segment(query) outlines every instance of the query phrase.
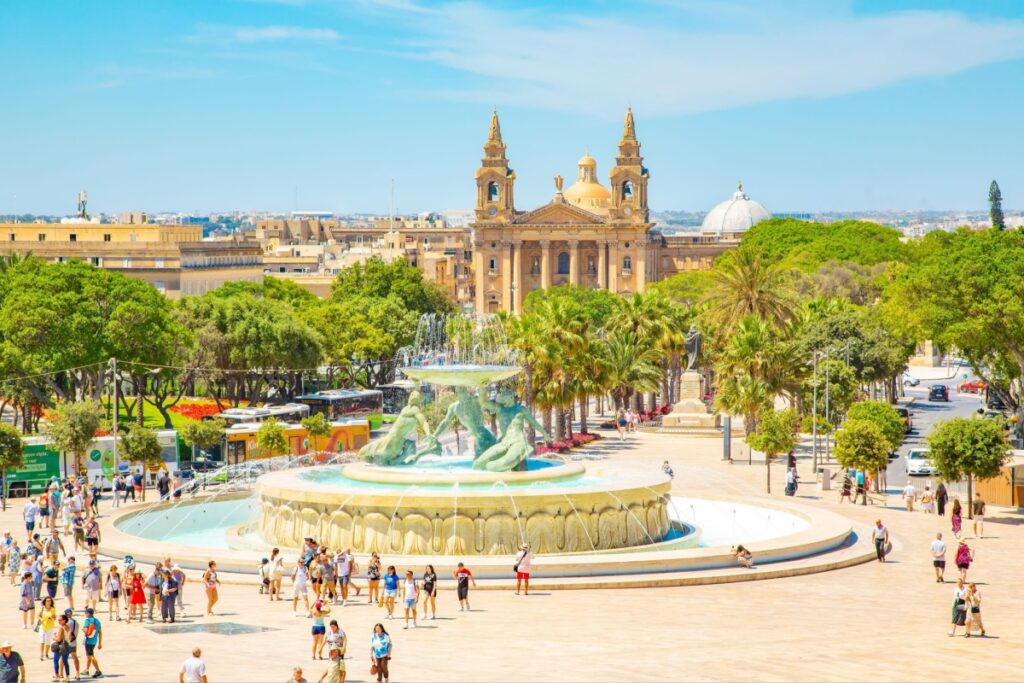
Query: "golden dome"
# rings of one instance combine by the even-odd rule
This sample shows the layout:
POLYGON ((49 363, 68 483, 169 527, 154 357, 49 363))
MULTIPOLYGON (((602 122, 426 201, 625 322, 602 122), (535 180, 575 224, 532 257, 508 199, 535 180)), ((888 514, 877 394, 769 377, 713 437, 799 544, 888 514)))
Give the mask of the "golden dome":
POLYGON ((596 160, 587 153, 578 161, 578 177, 576 182, 563 193, 565 200, 572 204, 589 211, 601 213, 606 211, 612 195, 609 190, 597 182, 596 160))

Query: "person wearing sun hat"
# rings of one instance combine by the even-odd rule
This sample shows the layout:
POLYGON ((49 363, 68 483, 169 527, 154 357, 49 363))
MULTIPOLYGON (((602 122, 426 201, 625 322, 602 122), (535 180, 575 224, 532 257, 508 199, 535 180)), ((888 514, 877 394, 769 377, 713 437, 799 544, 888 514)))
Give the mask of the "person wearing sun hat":
POLYGON ((27 679, 24 662, 20 654, 13 650, 13 645, 10 640, 5 640, 0 645, 0 683, 26 683, 27 679))
POLYGON ((520 595, 520 590, 522 587, 524 595, 528 595, 531 564, 534 556, 528 544, 525 543, 520 546, 520 549, 515 561, 514 570, 516 573, 516 595, 520 595))

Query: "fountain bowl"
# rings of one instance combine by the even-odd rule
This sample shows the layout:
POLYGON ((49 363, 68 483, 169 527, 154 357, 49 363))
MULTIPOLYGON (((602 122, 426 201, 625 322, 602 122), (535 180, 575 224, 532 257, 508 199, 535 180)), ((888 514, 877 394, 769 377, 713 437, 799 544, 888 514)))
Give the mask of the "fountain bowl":
POLYGON ((498 382, 513 377, 522 371, 522 367, 503 365, 469 364, 454 364, 452 365, 423 365, 400 367, 399 371, 411 379, 436 385, 451 386, 474 387, 482 384, 498 382))

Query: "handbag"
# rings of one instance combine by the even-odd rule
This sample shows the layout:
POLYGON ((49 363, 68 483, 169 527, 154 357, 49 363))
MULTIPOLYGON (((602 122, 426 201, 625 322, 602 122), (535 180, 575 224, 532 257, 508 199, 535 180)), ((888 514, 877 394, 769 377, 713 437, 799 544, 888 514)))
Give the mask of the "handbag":
POLYGON ((370 671, 370 675, 372 676, 376 676, 378 672, 378 668, 375 661, 372 661, 371 664, 370 671))

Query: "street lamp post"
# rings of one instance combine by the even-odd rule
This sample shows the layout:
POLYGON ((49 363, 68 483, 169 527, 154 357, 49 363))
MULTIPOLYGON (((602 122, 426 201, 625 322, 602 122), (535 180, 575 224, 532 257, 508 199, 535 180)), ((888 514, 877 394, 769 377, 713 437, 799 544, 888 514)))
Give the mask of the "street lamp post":
MULTIPOLYGON (((827 362, 829 358, 828 353, 826 353, 826 379, 825 402, 825 414, 826 422, 831 428, 830 412, 830 364, 827 362)), ((830 448, 830 439, 831 429, 826 432, 826 462, 831 461, 830 448)))

